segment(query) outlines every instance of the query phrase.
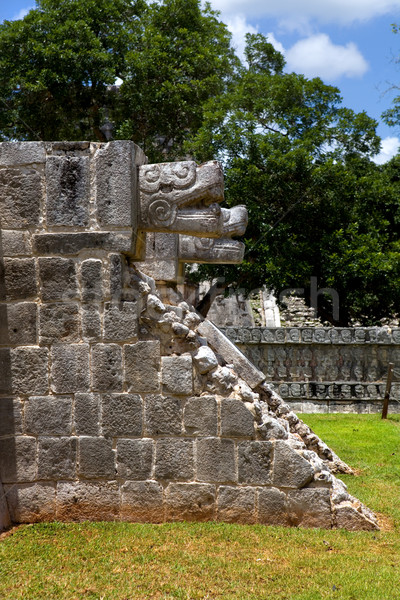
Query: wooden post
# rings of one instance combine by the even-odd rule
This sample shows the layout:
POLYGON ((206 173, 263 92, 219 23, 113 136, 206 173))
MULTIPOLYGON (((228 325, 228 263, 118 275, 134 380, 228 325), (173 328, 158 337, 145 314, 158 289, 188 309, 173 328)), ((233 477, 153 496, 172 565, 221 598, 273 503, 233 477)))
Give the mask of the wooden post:
POLYGON ((388 372, 387 379, 386 388, 383 406, 382 413, 382 419, 386 419, 387 417, 389 400, 393 375, 393 370, 394 364, 389 362, 388 367, 388 372))

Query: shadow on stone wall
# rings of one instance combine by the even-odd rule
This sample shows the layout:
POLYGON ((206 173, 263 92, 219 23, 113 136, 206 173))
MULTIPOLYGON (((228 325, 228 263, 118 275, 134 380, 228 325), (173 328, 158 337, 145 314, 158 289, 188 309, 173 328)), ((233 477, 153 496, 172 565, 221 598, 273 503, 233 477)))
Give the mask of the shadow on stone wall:
MULTIPOLYGON (((14 472, 12 476, 15 477, 16 461, 15 443, 14 438, 16 431, 14 413, 14 403, 12 398, 3 396, 11 393, 11 353, 10 348, 4 348, 9 342, 9 326, 7 310, 7 304, 0 304, 0 418, 0 532, 10 526, 10 522, 7 501, 3 488, 3 479, 10 475, 10 471, 14 472)), ((3 303, 6 299, 6 295, 4 273, 4 265, 2 236, 2 232, 0 228, 0 299, 3 303)))

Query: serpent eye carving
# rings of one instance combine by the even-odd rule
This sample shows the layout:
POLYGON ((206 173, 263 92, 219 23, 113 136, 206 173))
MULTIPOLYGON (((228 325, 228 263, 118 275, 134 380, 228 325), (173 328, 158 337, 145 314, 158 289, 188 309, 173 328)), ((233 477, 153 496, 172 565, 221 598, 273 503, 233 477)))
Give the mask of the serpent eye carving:
POLYGON ((158 191, 160 183, 160 168, 158 164, 140 167, 140 175, 139 179, 140 183, 140 189, 147 193, 153 193, 158 191))
POLYGON ((178 188, 185 187, 194 184, 196 179, 196 163, 192 161, 181 161, 183 162, 171 163, 171 173, 173 177, 173 184, 178 188))

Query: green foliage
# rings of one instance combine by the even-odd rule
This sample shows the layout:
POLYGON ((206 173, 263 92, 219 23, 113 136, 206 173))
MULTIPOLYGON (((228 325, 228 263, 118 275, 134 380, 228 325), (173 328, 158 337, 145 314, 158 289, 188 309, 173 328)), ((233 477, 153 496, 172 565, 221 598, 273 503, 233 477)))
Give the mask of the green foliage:
MULTIPOLYGON (((219 158, 225 165, 226 197, 229 205, 245 203, 249 211, 249 224, 245 238, 247 250, 244 263, 237 267, 203 267, 197 277, 223 276, 227 283, 251 291, 264 284, 278 294, 286 288, 304 288, 308 301, 310 293, 310 277, 317 276, 319 288, 333 287, 339 294, 340 316, 336 324, 347 325, 355 319, 364 324, 374 324, 398 311, 400 305, 399 186, 393 164, 379 168, 370 159, 379 150, 380 140, 376 134, 376 122, 363 113, 357 114, 342 106, 338 89, 324 84, 319 78, 310 80, 293 73, 284 73, 273 48, 263 37, 248 35, 248 67, 242 67, 233 92, 209 102, 204 122, 190 148, 199 159, 219 158)), ((319 303, 319 313, 324 319, 334 321, 329 297, 323 295, 319 303)))
POLYGON ((79 139, 106 141, 101 127, 107 115, 114 125, 115 136, 134 140, 143 147, 152 160, 180 155, 183 140, 198 129, 202 120, 202 103, 210 97, 223 92, 237 61, 230 47, 230 34, 208 5, 202 10, 199 0, 169 0, 147 3, 143 0, 40 0, 24 19, 0 24, 0 80, 3 101, 0 110, 0 139, 40 139, 44 140, 79 139), (120 87, 114 85, 117 76, 124 81, 120 87))
POLYGON ((42 0, 21 20, 0 24, 0 84, 2 92, 2 104, 0 114, 0 130, 2 139, 40 139, 45 140, 76 139, 104 139, 99 129, 104 117, 104 108, 115 101, 115 90, 108 89, 122 70, 124 61, 123 54, 143 6, 141 0, 133 3, 128 0, 71 0, 64 2, 53 0, 42 0))
POLYGON ((125 71, 122 76, 124 83, 121 88, 122 113, 128 116, 118 129, 118 137, 132 139, 142 147, 152 160, 165 160, 166 153, 170 158, 182 155, 182 143, 197 131, 202 122, 204 102, 211 97, 225 92, 237 60, 230 46, 230 34, 208 6, 202 11, 198 0, 166 0, 160 5, 154 4, 142 15, 141 30, 134 47, 126 55, 125 71))

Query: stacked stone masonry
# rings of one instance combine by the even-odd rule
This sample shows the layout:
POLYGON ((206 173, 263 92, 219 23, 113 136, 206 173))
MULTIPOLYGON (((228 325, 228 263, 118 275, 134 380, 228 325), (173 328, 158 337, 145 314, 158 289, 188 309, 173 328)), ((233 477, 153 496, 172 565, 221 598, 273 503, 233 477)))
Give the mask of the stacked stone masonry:
MULTIPOLYGON (((225 328, 224 332, 265 375, 284 400, 289 403, 295 412, 348 412, 367 413, 380 412, 385 393, 388 363, 393 362, 396 369, 400 362, 400 328, 389 329, 384 327, 358 328, 299 328, 225 328)), ((395 381, 392 385, 389 412, 400 413, 400 388, 399 377, 395 374, 395 381)))
POLYGON ((265 377, 212 323, 203 320, 171 287, 166 290, 136 268, 141 217, 138 210, 137 174, 146 157, 131 142, 114 142, 106 145, 83 143, 13 143, 0 145, 1 258, 0 297, 0 530, 13 523, 53 520, 117 520, 154 522, 190 520, 372 529, 378 528, 374 514, 347 493, 345 485, 335 478, 329 467, 341 462, 294 414, 264 382, 265 377))

